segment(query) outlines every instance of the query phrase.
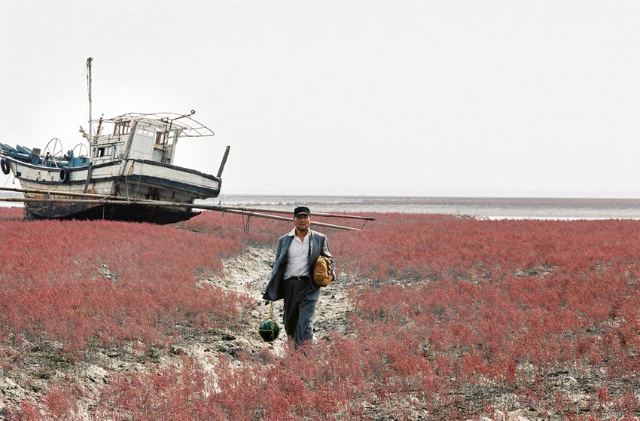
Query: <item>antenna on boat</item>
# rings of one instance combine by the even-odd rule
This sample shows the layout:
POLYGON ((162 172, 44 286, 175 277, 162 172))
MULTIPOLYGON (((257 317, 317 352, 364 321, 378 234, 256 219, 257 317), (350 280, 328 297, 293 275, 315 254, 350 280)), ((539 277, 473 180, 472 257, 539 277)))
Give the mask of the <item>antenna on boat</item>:
POLYGON ((89 111, 89 131, 90 139, 93 139, 92 132, 92 82, 91 67, 93 58, 89 57, 86 62, 87 68, 87 77, 88 89, 89 111))

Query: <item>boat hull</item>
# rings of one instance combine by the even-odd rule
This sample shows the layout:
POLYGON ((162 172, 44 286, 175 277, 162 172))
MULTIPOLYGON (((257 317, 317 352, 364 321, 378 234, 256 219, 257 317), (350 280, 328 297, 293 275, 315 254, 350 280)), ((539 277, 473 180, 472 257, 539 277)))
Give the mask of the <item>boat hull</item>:
POLYGON ((153 161, 132 159, 117 160, 102 164, 66 168, 48 167, 31 164, 7 157, 11 172, 17 178, 24 189, 46 190, 48 194, 36 193, 26 193, 25 212, 27 217, 33 219, 102 219, 149 222, 164 224, 182 221, 197 215, 190 207, 168 208, 158 206, 123 203, 123 204, 68 203, 64 201, 56 202, 55 199, 69 199, 68 193, 86 193, 127 198, 131 201, 142 200, 156 200, 177 203, 193 203, 195 199, 204 199, 219 196, 222 179, 198 171, 153 161), (54 194, 57 192, 65 193, 64 196, 54 194), (36 199, 48 199, 42 201, 36 199))
POLYGON ((31 202, 25 204, 25 218, 31 220, 50 219, 99 220, 110 220, 132 222, 147 222, 161 225, 175 223, 187 220, 201 213, 199 212, 185 210, 181 211, 155 206, 116 204, 111 203, 102 205, 70 204, 62 202, 31 202))

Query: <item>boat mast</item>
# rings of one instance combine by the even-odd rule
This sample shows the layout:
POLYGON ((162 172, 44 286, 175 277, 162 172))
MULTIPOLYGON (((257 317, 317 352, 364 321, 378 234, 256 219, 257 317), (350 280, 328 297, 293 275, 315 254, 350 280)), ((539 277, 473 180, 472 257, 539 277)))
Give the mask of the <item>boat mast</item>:
POLYGON ((93 139, 92 132, 92 94, 91 89, 92 85, 91 66, 93 58, 89 57, 86 62, 87 68, 88 93, 89 107, 89 131, 90 139, 93 139))

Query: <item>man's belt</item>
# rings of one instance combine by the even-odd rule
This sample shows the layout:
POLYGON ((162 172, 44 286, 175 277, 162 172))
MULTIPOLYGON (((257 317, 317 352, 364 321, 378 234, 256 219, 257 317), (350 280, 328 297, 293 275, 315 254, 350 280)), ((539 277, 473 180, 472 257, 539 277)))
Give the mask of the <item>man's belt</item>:
POLYGON ((308 280, 312 279, 308 276, 292 276, 288 278, 287 279, 287 280, 291 279, 296 280, 308 280))

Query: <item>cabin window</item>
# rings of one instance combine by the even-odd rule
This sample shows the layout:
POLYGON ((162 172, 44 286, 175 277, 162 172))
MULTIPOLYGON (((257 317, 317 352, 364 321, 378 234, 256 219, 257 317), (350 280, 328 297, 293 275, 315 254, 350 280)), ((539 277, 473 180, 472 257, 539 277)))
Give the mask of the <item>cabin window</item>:
POLYGON ((111 155, 112 153, 112 149, 114 149, 110 146, 106 147, 101 147, 97 148, 96 155, 97 158, 103 157, 107 157, 111 155))
POLYGON ((166 144, 168 132, 160 132, 156 133, 156 139, 155 143, 158 145, 161 145, 166 144))
POLYGON ((156 134, 156 145, 172 145, 173 143, 175 133, 174 131, 168 132, 170 131, 163 131, 165 132, 160 132, 156 134))
POLYGON ((154 133, 155 132, 148 127, 140 127, 137 132, 139 135, 147 137, 153 137, 154 133))
POLYGON ((114 135, 125 135, 130 133, 131 125, 131 121, 122 121, 116 123, 114 129, 114 135))

